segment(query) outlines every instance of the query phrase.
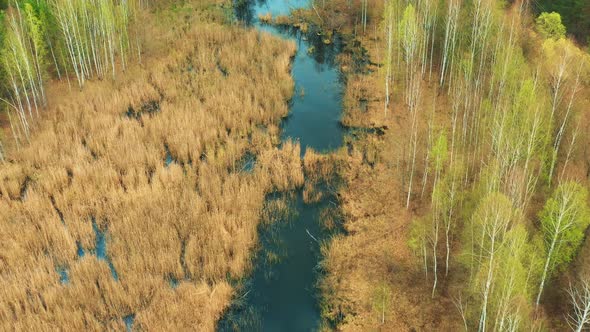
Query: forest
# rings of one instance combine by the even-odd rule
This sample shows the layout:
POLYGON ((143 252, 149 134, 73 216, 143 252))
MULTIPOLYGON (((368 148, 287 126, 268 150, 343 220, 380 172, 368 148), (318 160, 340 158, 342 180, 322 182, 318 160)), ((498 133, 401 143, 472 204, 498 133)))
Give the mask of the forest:
POLYGON ((590 328, 590 124, 590 2, 582 0, 153 0, 11 0, 0 5, 0 262, 0 330, 255 331, 487 331, 584 331, 590 328), (301 302, 274 290, 292 287, 286 294, 309 293, 301 302), (274 305, 290 308, 284 317, 271 310, 274 305), (286 249, 290 240, 305 251, 286 249), (311 284, 294 283, 290 277, 308 280, 311 284), (267 313, 253 306, 259 300, 267 313))
MULTIPOLYGON (((385 128, 384 133, 356 140, 357 162, 349 162, 343 172, 348 184, 342 195, 347 235, 336 237, 325 249, 326 276, 322 283, 327 318, 337 329, 348 330, 479 330, 583 330, 588 328, 588 273, 586 233, 590 221, 588 193, 589 167, 590 56, 585 48, 567 36, 588 35, 581 19, 569 32, 557 12, 536 13, 535 4, 524 1, 386 1, 383 7, 363 1, 351 5, 341 0, 317 4, 318 15, 308 15, 329 30, 346 28, 364 47, 373 62, 367 72, 349 74, 343 123, 353 127, 385 128), (338 12, 322 22, 316 18, 338 12)), ((584 15, 587 5, 578 1, 576 15, 584 15)), ((572 23, 571 11, 564 11, 564 22, 572 23)), ((355 62, 353 53, 346 61, 355 62)))

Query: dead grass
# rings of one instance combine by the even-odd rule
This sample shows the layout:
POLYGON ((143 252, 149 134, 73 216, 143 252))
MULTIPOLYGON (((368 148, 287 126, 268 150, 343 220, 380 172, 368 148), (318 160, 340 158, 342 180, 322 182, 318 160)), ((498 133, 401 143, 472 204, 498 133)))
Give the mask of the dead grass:
POLYGON ((304 181, 304 176, 300 156, 300 145, 291 141, 286 141, 280 149, 274 149, 265 151, 259 156, 257 169, 260 170, 261 177, 259 181, 268 181, 272 188, 277 191, 286 191, 295 189, 303 185, 304 181))
POLYGON ((250 267, 250 253, 257 241, 257 226, 261 218, 266 195, 272 191, 292 189, 304 184, 299 145, 288 142, 278 149, 278 123, 288 112, 287 101, 293 94, 293 83, 288 71, 295 46, 267 35, 206 22, 211 20, 201 7, 188 4, 168 16, 165 9, 146 16, 145 34, 158 37, 147 40, 142 65, 131 68, 115 81, 90 81, 83 91, 68 91, 66 82, 57 82, 49 87, 50 105, 28 146, 19 151, 9 150, 9 161, 0 166, 0 288, 4 290, 0 302, 0 330, 124 330, 123 316, 135 314, 134 329, 214 331, 215 323, 229 303, 233 292, 227 280, 243 276, 250 267), (96 242, 92 221, 106 234, 107 255, 118 275, 118 281, 113 278, 108 263, 94 256, 96 242), (247 151, 259 155, 252 174, 236 169, 236 164, 247 151), (65 268, 70 279, 67 284, 61 284, 57 268, 65 268), (77 257, 78 245, 85 250, 85 256, 77 257), (170 280, 178 280, 178 288, 170 287, 170 280), (168 155, 173 161, 167 166, 168 155))
POLYGON ((327 273, 319 286, 323 289, 322 315, 330 321, 337 324, 340 331, 362 331, 373 330, 386 331, 431 330, 452 331, 461 329, 460 318, 451 310, 446 310, 454 304, 443 296, 431 301, 429 286, 407 245, 410 223, 413 213, 405 209, 399 196, 400 183, 391 173, 391 169, 380 163, 373 168, 363 162, 360 152, 354 151, 349 160, 348 167, 343 173, 346 179, 346 188, 340 191, 341 207, 345 220, 344 227, 347 235, 336 236, 323 250, 324 259, 321 264, 327 273), (381 312, 375 311, 375 295, 378 285, 387 284, 390 290, 385 315, 385 323, 381 324, 381 312))
POLYGON ((264 14, 259 14, 258 19, 261 23, 265 24, 269 24, 272 23, 273 18, 271 13, 269 12, 264 14))
POLYGON ((303 190, 303 199, 305 203, 315 203, 320 201, 327 196, 335 194, 337 184, 335 182, 338 176, 339 167, 341 167, 345 157, 344 150, 342 149, 329 154, 322 154, 317 152, 311 148, 307 148, 303 160, 305 175, 305 184, 303 190))

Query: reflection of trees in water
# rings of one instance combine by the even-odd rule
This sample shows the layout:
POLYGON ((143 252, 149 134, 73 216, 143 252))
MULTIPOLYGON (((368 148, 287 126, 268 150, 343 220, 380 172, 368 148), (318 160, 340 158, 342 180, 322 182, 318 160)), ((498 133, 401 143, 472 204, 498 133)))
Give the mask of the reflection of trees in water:
POLYGON ((338 35, 334 36, 329 44, 324 43, 325 35, 321 34, 318 28, 314 27, 310 27, 308 33, 303 33, 299 29, 289 26, 280 26, 276 29, 286 35, 294 37, 298 42, 300 48, 304 45, 312 49, 313 51, 307 54, 314 59, 318 67, 317 69, 321 71, 333 68, 337 65, 337 55, 341 52, 342 46, 342 40, 338 35))
MULTIPOLYGON (((321 34, 317 27, 310 27, 307 33, 303 33, 298 29, 291 26, 277 26, 276 29, 282 33, 294 37, 299 43, 299 47, 303 43, 309 47, 313 47, 313 52, 309 52, 309 56, 313 58, 316 62, 316 68, 320 71, 334 68, 337 64, 337 56, 342 50, 342 41, 339 35, 334 36, 329 44, 324 43, 325 35, 321 34)), ((234 0, 235 16, 238 21, 247 26, 251 25, 256 21, 254 6, 262 6, 267 3, 267 0, 234 0)))
POLYGON ((260 6, 264 4, 268 1, 266 0, 234 0, 234 6, 235 16, 237 20, 241 22, 245 25, 253 25, 255 17, 254 16, 254 6, 260 6))
MULTIPOLYGON (((256 20, 254 8, 255 6, 263 8, 267 4, 268 0, 233 0, 234 4, 234 8, 236 19, 243 24, 248 25, 252 25, 256 20)), ((300 7, 302 1, 298 0, 281 0, 287 8, 291 9, 300 7)))

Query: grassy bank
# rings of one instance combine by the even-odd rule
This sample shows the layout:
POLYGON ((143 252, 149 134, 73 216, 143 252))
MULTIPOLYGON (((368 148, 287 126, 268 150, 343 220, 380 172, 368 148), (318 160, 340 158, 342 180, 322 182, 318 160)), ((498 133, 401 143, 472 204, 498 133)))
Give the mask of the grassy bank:
POLYGON ((298 145, 287 143, 278 150, 278 123, 288 113, 287 100, 291 98, 293 87, 288 65, 296 46, 265 34, 222 25, 226 10, 221 2, 210 1, 161 6, 143 17, 144 54, 141 65, 132 66, 115 80, 88 81, 83 90, 69 89, 66 82, 52 82, 48 88, 48 108, 39 121, 29 143, 18 151, 13 147, 8 149, 7 160, 0 168, 0 286, 4 291, 0 301, 0 329, 37 330, 53 329, 74 330, 125 329, 125 322, 132 322, 133 329, 211 331, 233 294, 229 281, 242 277, 249 269, 251 251, 257 242, 257 230, 266 193, 301 185, 303 178, 298 145), (254 169, 245 168, 243 157, 250 154, 257 156, 254 169), (103 234, 106 240, 104 247, 98 242, 103 234))

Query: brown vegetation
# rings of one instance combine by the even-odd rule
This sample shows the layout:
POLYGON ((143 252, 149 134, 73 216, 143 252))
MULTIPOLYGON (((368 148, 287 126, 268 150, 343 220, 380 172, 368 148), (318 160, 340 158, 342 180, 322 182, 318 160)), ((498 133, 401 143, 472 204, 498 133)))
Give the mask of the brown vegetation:
POLYGON ((321 284, 323 291, 323 314, 330 322, 337 323, 340 330, 349 331, 361 331, 374 330, 389 331, 430 330, 453 331, 459 330, 461 326, 457 316, 447 310, 454 305, 447 299, 431 300, 430 288, 424 281, 424 275, 407 245, 409 234, 409 225, 412 215, 403 205, 403 199, 397 199, 399 185, 384 164, 380 164, 374 168, 362 163, 361 151, 355 150, 355 157, 351 157, 349 167, 345 173, 347 180, 346 190, 341 191, 343 212, 345 219, 344 226, 347 234, 335 237, 322 251, 324 255, 323 266, 327 273, 321 284), (387 304, 383 313, 378 295, 379 289, 383 284, 387 287, 387 304))
MULTIPOLYGON (((343 148, 337 151, 329 154, 322 154, 317 152, 312 148, 307 147, 303 161, 303 165, 305 173, 305 182, 303 190, 303 199, 305 203, 316 203, 327 197, 336 195, 337 191, 340 169, 346 161, 346 156, 343 148)), ((327 219, 331 219, 335 216, 326 216, 327 219)), ((325 210, 324 214, 329 213, 325 210)))
MULTIPOLYGON (((365 111, 353 104, 351 94, 360 91, 349 87, 353 85, 370 88, 371 78, 353 78, 348 84, 344 120, 347 126, 363 128, 388 128, 383 135, 360 133, 349 138, 352 149, 338 170, 345 183, 339 193, 346 234, 335 237, 323 250, 324 259, 322 264, 327 274, 320 284, 323 296, 323 317, 343 331, 380 330, 384 331, 431 330, 460 330, 463 325, 451 299, 447 297, 431 299, 431 289, 425 278, 420 264, 408 246, 412 220, 415 216, 424 214, 425 208, 419 202, 413 203, 410 210, 405 209, 404 178, 399 171, 404 162, 403 157, 407 152, 404 148, 405 141, 409 134, 408 119, 402 115, 407 111, 401 107, 391 119, 383 118, 382 99, 368 88, 366 98, 373 99, 365 111), (384 311, 380 299, 384 290, 387 299, 384 311)), ((423 118, 420 130, 426 130, 427 118, 423 118)), ((424 108, 432 107, 426 97, 424 108)), ((416 195, 420 195, 421 187, 416 189, 416 195)), ((436 90, 429 90, 427 94, 433 95, 436 90)), ((424 168, 421 163, 416 169, 424 168)))
MULTIPOLYGON (((323 316, 329 323, 344 331, 363 331, 367 330, 396 331, 461 330, 462 323, 451 299, 447 297, 432 299, 430 289, 420 265, 408 246, 411 220, 417 215, 424 214, 426 209, 419 202, 415 202, 408 211, 405 206, 404 188, 408 179, 404 177, 405 157, 408 153, 406 143, 411 132, 408 124, 410 120, 407 108, 403 103, 401 93, 395 86, 392 101, 392 115, 386 117, 383 111, 384 95, 381 72, 373 63, 368 65, 372 72, 368 75, 354 70, 357 50, 351 49, 340 56, 340 63, 347 77, 342 124, 347 127, 360 129, 347 137, 351 149, 338 170, 345 184, 339 193, 346 234, 337 236, 322 250, 324 257, 322 265, 327 273, 321 283, 323 316)), ((439 118, 449 117, 445 110, 446 97, 437 95, 436 87, 426 87, 421 106, 424 110, 432 110, 435 96, 438 112, 423 112, 418 125, 421 136, 427 131, 428 122, 432 115, 439 118)), ((384 57, 380 32, 372 28, 365 34, 356 35, 371 62, 380 63, 384 57)), ((371 10, 375 13, 382 11, 382 5, 373 4, 371 10)), ((416 168, 421 171, 424 167, 421 161, 416 168)), ((415 190, 420 196, 421 186, 415 190)))
POLYGON ((295 46, 265 34, 209 23, 215 15, 201 9, 202 4, 180 8, 186 15, 168 14, 166 9, 146 16, 144 29, 146 44, 142 67, 133 67, 115 81, 88 82, 83 91, 67 92, 67 85, 59 81, 50 86, 48 110, 28 145, 19 151, 12 148, 7 162, 0 166, 0 286, 0 330, 120 330, 124 328, 123 317, 135 314, 134 328, 149 330, 211 330, 233 294, 227 279, 241 278, 249 267, 251 250, 257 243, 257 230, 266 194, 274 190, 285 190, 304 183, 298 144, 286 143, 278 150, 278 123, 288 112, 286 100, 292 97, 293 85, 288 69, 295 46), (106 234, 107 260, 95 257, 97 235, 93 226, 106 234), (250 172, 242 170, 240 160, 247 153, 258 155, 256 167, 250 172), (57 269, 65 269, 69 280, 62 284, 57 269), (111 275, 109 261, 114 266, 118 279, 111 275), (80 246, 86 253, 82 258, 76 254, 80 246))

